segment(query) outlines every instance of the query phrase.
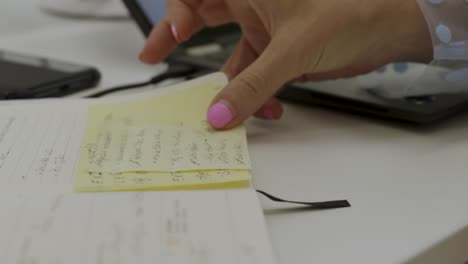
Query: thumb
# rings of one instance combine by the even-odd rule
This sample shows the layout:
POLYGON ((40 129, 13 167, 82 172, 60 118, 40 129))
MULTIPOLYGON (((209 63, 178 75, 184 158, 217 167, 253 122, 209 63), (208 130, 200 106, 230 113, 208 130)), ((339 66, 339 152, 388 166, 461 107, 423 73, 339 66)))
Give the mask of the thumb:
POLYGON ((294 62, 293 56, 287 53, 283 42, 273 40, 258 58, 230 82, 214 99, 211 106, 208 111, 207 118, 211 125, 217 129, 226 129, 234 127, 238 125, 261 108, 277 91, 281 86, 301 73, 294 69, 297 68, 294 62))
POLYGON ((239 41, 238 45, 236 47, 232 52, 231 56, 229 58, 220 70, 226 74, 229 80, 232 80, 257 59, 258 55, 255 51, 251 46, 245 37, 242 37, 239 41))
POLYGON ((285 51, 285 45, 279 41, 272 41, 258 58, 237 76, 217 95, 208 111, 207 116, 208 120, 213 127, 219 129, 223 129, 235 127, 247 118, 259 110, 284 84, 298 75, 297 66, 293 57, 285 51))
MULTIPOLYGON (((227 61, 220 70, 226 74, 229 80, 233 79, 257 59, 258 55, 254 49, 250 44, 245 37, 242 37, 239 42, 237 46, 233 51, 230 57, 227 61)), ((259 118, 270 120, 276 120, 281 118, 283 111, 282 106, 278 99, 272 97, 253 115, 259 118)))

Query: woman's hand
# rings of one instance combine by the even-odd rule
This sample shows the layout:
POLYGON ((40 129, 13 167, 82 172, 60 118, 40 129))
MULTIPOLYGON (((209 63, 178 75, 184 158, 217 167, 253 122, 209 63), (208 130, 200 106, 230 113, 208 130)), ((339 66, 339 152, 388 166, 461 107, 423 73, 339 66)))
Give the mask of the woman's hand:
POLYGON ((239 23, 243 35, 237 47, 222 69, 228 75, 230 82, 215 98, 207 114, 209 122, 216 128, 221 129, 234 127, 253 114, 267 119, 279 119, 282 114, 281 104, 274 96, 279 89, 289 81, 298 79, 317 80, 349 77, 371 71, 384 64, 394 61, 429 61, 432 54, 431 40, 427 26, 415 0, 211 0, 167 0, 167 17, 154 28, 139 59, 147 63, 156 63, 162 61, 178 44, 187 40, 196 32, 205 26, 215 26, 231 22, 239 23))

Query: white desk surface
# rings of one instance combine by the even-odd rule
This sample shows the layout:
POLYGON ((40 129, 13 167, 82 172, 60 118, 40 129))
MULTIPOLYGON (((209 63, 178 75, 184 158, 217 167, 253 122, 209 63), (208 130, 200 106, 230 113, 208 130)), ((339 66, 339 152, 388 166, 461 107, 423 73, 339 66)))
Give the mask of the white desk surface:
MULTIPOLYGON (((429 128, 422 128, 371 119, 310 107, 287 106, 284 120, 272 123, 255 120, 248 121, 250 151, 253 162, 254 183, 256 187, 289 199, 314 201, 330 199, 349 199, 353 208, 324 211, 310 211, 296 210, 262 199, 272 243, 280 263, 400 263, 411 264, 434 263, 464 263, 468 258, 468 112, 429 128)), ((104 73, 101 88, 115 84, 143 80, 162 70, 163 66, 147 66, 138 63, 137 54, 145 41, 135 25, 129 21, 87 21, 52 17, 39 11, 36 0, 1 0, 0 5, 0 49, 21 51, 95 65, 104 73)))

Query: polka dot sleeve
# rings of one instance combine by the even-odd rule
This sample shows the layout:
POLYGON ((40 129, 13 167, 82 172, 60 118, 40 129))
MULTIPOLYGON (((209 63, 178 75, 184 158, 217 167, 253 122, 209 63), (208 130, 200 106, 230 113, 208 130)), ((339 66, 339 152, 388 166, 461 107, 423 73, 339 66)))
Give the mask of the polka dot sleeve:
POLYGON ((431 32, 434 46, 434 60, 468 60, 468 0, 417 0, 423 12, 431 32))
POLYGON ((426 69, 421 77, 413 85, 411 89, 407 90, 407 95, 412 95, 442 93, 457 93, 461 91, 468 92, 468 0, 417 0, 424 15, 431 33, 434 51, 433 61, 426 69))

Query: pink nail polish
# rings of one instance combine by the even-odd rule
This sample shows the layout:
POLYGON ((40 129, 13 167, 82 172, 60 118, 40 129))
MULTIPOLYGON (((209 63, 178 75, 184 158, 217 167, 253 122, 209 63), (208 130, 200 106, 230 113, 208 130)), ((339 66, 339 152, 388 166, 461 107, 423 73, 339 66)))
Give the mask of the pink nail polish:
POLYGON ((233 114, 227 105, 221 102, 219 102, 215 104, 208 110, 207 116, 208 120, 213 127, 220 129, 220 128, 224 128, 233 118, 233 114))
POLYGON ((174 38, 177 42, 180 42, 178 33, 176 28, 175 25, 171 25, 171 28, 172 34, 174 38))
POLYGON ((266 109, 263 114, 265 115, 263 116, 267 119, 271 120, 275 119, 274 116, 274 114, 272 110, 268 109, 266 109))
POLYGON ((138 56, 139 60, 144 63, 147 63, 144 56, 144 52, 142 50, 138 56))

